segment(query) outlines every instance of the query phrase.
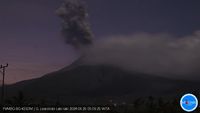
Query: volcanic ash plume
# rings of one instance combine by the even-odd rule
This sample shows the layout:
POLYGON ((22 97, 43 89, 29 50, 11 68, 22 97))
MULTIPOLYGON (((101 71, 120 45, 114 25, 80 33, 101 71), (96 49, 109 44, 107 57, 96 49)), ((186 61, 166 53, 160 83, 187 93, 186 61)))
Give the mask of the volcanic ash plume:
POLYGON ((182 37, 174 37, 167 34, 152 34, 144 33, 136 34, 125 36, 117 36, 102 38, 102 40, 93 43, 92 40, 92 34, 90 30, 89 24, 87 20, 87 15, 88 15, 83 3, 78 0, 66 0, 64 4, 58 9, 57 13, 63 19, 62 26, 62 31, 67 43, 72 45, 80 50, 82 56, 75 62, 70 66, 73 67, 81 64, 92 65, 100 65, 98 64, 111 65, 116 66, 130 71, 146 73, 156 75, 173 78, 188 79, 194 79, 192 80, 200 79, 200 50, 200 31, 197 31, 193 34, 188 36, 182 37), (89 47, 86 45, 92 45, 93 45, 89 47))
POLYGON ((73 46, 77 48, 79 48, 82 46, 84 46, 92 44, 92 34, 90 29, 89 24, 87 20, 88 15, 84 4, 79 0, 66 0, 62 5, 57 11, 57 13, 62 19, 62 32, 65 38, 67 43, 72 45, 73 46))
POLYGON ((200 48, 200 32, 197 31, 193 34, 188 36, 180 37, 174 37, 170 35, 166 34, 153 34, 143 33, 124 36, 116 36, 104 38, 100 41, 95 42, 92 47, 88 48, 85 55, 84 60, 85 64, 95 65, 102 64, 111 65, 115 66, 131 71, 135 72, 139 72, 162 76, 173 78, 188 79, 200 79, 200 48))

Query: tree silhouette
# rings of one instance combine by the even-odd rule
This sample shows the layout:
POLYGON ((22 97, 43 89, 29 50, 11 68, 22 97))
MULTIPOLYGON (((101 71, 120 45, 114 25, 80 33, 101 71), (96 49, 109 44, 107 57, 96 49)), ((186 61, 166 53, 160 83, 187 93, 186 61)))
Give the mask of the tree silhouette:
POLYGON ((24 106, 31 105, 33 100, 34 99, 29 99, 25 97, 23 92, 21 91, 19 91, 17 96, 13 96, 12 98, 6 100, 5 103, 9 105, 20 106, 24 106))

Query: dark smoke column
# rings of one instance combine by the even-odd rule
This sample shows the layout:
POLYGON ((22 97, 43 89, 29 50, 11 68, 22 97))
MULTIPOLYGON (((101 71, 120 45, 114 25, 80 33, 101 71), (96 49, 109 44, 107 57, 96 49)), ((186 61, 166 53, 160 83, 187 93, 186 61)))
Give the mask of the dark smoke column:
POLYGON ((87 12, 84 4, 79 0, 66 0, 62 5, 57 11, 57 13, 62 19, 62 32, 66 40, 67 44, 69 44, 75 47, 75 48, 79 48, 83 46, 87 46, 92 44, 92 33, 90 29, 89 24, 87 17, 88 17, 88 13, 87 12))

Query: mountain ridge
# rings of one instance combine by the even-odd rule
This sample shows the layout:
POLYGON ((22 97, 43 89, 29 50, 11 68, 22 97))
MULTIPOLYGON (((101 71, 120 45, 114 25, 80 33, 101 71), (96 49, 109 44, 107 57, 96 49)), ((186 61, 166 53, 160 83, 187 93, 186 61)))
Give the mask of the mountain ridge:
POLYGON ((76 65, 75 67, 67 69, 68 67, 45 75, 39 78, 28 80, 23 81, 7 86, 7 92, 8 96, 12 96, 14 94, 18 91, 23 91, 27 95, 32 97, 41 98, 45 98, 50 100, 54 100, 58 99, 64 102, 73 103, 79 103, 80 99, 84 104, 86 99, 87 102, 99 99, 100 100, 103 98, 112 98, 116 97, 122 99, 122 101, 124 97, 132 98, 144 96, 163 96, 167 95, 168 96, 177 95, 176 93, 180 94, 184 92, 191 91, 198 89, 195 83, 184 81, 175 80, 142 73, 134 72, 130 72, 113 66, 107 65, 76 65))

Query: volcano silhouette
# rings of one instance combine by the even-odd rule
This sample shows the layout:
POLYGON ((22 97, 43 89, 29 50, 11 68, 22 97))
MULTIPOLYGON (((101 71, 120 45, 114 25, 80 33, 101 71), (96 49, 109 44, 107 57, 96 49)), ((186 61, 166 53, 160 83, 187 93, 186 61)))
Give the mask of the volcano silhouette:
POLYGON ((178 80, 169 79, 143 73, 125 71, 125 70, 109 65, 80 65, 76 62, 70 66, 43 76, 39 78, 28 80, 23 81, 10 85, 6 86, 7 92, 7 96, 11 96, 15 94, 19 91, 23 91, 27 95, 31 97, 38 98, 43 98, 54 101, 57 100, 61 101, 64 103, 76 104, 81 103, 85 104, 99 102, 103 101, 107 101, 107 99, 113 99, 113 98, 125 101, 131 100, 129 98, 133 98, 145 96, 172 96, 182 94, 189 91, 194 91, 198 90, 198 82, 194 82, 178 80))

